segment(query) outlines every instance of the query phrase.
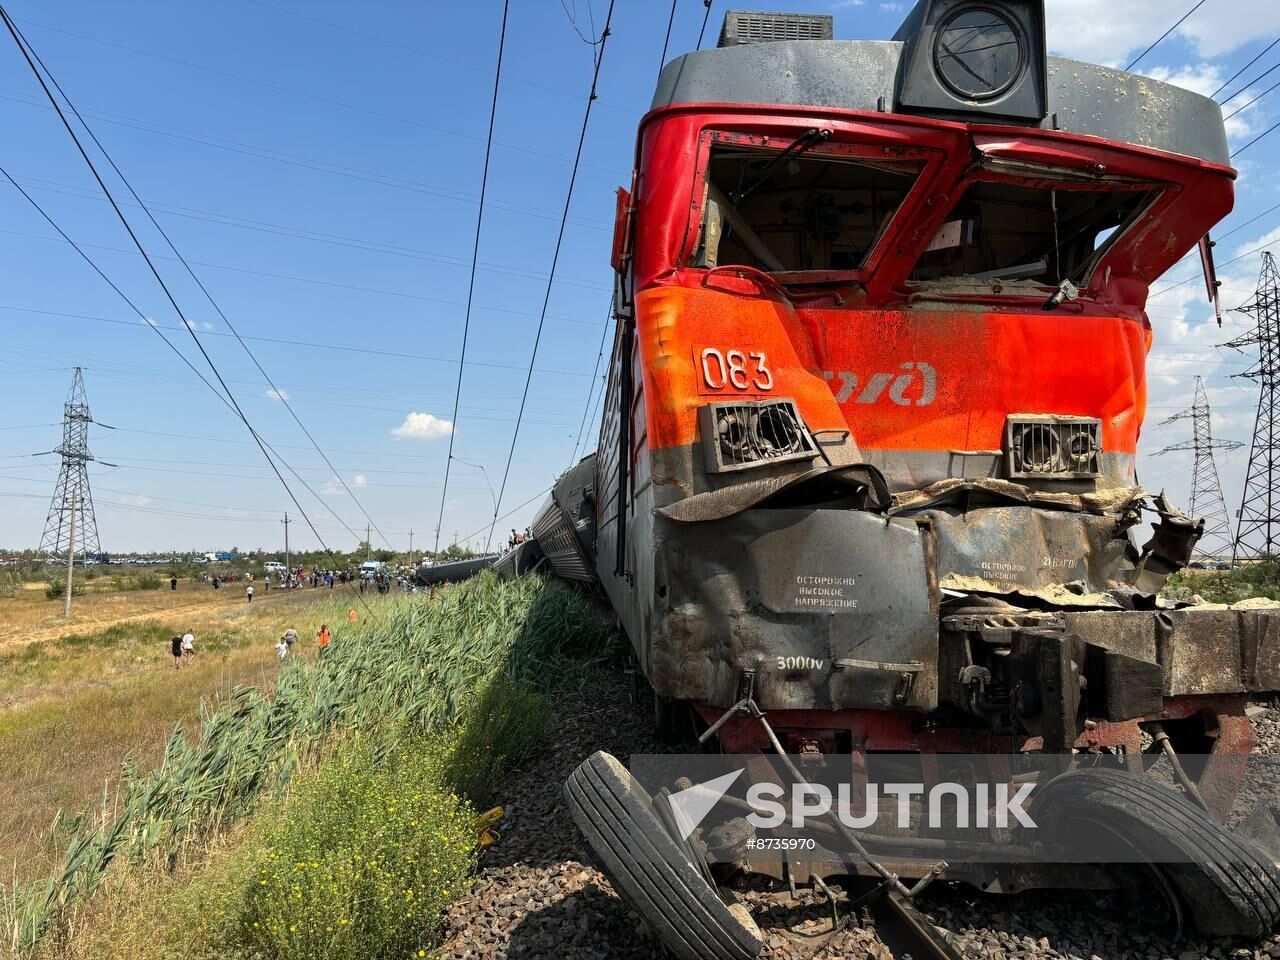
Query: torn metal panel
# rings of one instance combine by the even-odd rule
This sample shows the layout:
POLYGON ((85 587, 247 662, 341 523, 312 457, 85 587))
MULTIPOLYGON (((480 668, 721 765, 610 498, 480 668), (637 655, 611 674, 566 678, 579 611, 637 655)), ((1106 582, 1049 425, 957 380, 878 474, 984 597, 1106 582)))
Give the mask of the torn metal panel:
POLYGON ((689 525, 660 522, 659 555, 664 561, 656 582, 659 601, 647 654, 647 674, 659 694, 727 706, 738 700, 742 670, 755 670, 756 700, 770 709, 902 708, 927 711, 937 704, 937 595, 928 529, 910 519, 887 520, 865 512, 795 508, 748 510, 725 520, 689 525))
POLYGON ((1137 567, 1135 586, 1142 592, 1157 593, 1170 575, 1186 566, 1190 559, 1196 544, 1204 532, 1204 519, 1195 520, 1188 517, 1171 504, 1162 492, 1154 501, 1160 519, 1153 529, 1153 537, 1143 548, 1137 567))

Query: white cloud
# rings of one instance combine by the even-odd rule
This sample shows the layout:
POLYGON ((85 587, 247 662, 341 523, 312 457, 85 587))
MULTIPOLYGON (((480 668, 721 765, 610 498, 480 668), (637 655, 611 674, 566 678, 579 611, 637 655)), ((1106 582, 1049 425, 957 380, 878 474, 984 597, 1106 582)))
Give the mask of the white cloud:
POLYGON ((905 4, 900 2, 881 2, 879 5, 879 9, 883 12, 902 12, 905 8, 905 4))
POLYGON ((353 478, 352 484, 357 487, 363 487, 367 486, 367 478, 362 474, 355 474, 353 478))
POLYGON ((287 391, 270 388, 265 391, 265 396, 270 399, 281 401, 286 401, 291 398, 287 391))
POLYGON ((453 430, 453 425, 451 421, 437 417, 429 413, 409 412, 401 425, 391 430, 392 434, 398 437, 418 439, 436 439, 449 436, 453 430))
POLYGON ((121 498, 122 503, 136 507, 142 507, 151 503, 151 498, 144 495, 126 495, 121 498))
POLYGON ((212 323, 201 321, 184 320, 185 326, 190 330, 198 332, 209 332, 215 329, 212 323))
POLYGON ((153 318, 149 317, 144 317, 143 320, 144 323, 154 328, 159 326, 153 318))
POLYGON ((341 481, 337 476, 333 476, 322 485, 320 489, 321 494, 327 496, 342 496, 346 495, 346 491, 342 485, 341 481))
MULTIPOLYGON (((1089 61, 1121 65, 1161 35, 1180 14, 1166 4, 1142 0, 1046 0, 1047 32, 1052 53, 1089 61)), ((1212 11, 1210 4, 1189 17, 1161 46, 1183 40, 1202 58, 1216 57, 1231 52, 1252 40, 1273 36, 1280 27, 1280 5, 1271 0, 1232 0, 1229 13, 1212 11)), ((1156 49, 1149 57, 1159 55, 1156 49)))
POLYGON ((836 10, 846 8, 862 6, 865 4, 866 0, 837 0, 832 4, 831 9, 836 10))

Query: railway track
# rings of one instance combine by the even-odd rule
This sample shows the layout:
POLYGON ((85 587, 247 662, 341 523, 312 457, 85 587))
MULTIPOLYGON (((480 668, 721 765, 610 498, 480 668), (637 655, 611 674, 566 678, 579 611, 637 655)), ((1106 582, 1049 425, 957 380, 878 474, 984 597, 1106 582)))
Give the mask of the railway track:
POLYGON ((962 960, 963 956, 911 902, 897 893, 890 891, 886 895, 875 898, 870 906, 875 932, 880 940, 898 960, 962 960))

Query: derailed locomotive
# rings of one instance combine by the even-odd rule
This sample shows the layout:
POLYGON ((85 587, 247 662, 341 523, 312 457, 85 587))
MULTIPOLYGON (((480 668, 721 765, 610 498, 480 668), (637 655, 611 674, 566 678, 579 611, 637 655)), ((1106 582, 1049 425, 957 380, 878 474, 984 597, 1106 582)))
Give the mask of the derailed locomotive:
MULTIPOLYGON (((1233 181, 1220 109, 1213 100, 1142 76, 1046 55, 1043 3, 1032 0, 920 0, 892 41, 831 41, 830 18, 729 13, 718 48, 680 56, 666 66, 638 134, 633 185, 619 194, 613 252, 616 324, 597 451, 564 475, 533 523, 533 539, 498 564, 511 573, 542 565, 564 578, 597 584, 610 599, 668 728, 687 707, 727 751, 799 756, 1031 752, 1138 754, 1153 738, 1168 754, 1246 755, 1252 746, 1246 700, 1280 689, 1280 617, 1264 610, 1177 610, 1155 598, 1167 575, 1187 562, 1202 526, 1140 487, 1134 457, 1146 406, 1145 361, 1153 336, 1144 308, 1152 283, 1200 243, 1212 276, 1208 231, 1232 209, 1233 181), (1156 520, 1148 542, 1138 545, 1144 510, 1156 520)), ((594 756, 567 785, 572 808, 620 890, 632 897, 682 956, 751 955, 750 923, 699 894, 675 892, 620 854, 634 799, 607 798, 628 777, 615 762, 594 756), (611 803, 618 833, 600 830, 611 803)), ((1205 930, 1259 934, 1280 919, 1280 886, 1270 859, 1251 849, 1242 878, 1222 880, 1213 906, 1184 905, 1205 930)), ((1239 786, 1239 776, 1181 777, 1203 807, 1225 820, 1239 786)), ((1173 880, 1171 895, 1188 899, 1206 883, 1173 880)), ((1008 875, 983 875, 986 889, 1014 889, 1008 875)), ((799 879, 825 874, 806 863, 799 879)))

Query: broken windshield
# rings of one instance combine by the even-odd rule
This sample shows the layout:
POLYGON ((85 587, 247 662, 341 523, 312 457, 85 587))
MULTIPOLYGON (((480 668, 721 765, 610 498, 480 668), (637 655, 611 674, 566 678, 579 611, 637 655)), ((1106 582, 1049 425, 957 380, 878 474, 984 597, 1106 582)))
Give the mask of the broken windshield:
POLYGON ((909 278, 914 281, 932 281, 949 278, 967 278, 977 280, 1028 280, 1054 287, 1066 279, 1083 286, 1096 253, 1142 214, 1159 192, 1149 187, 1117 189, 1063 189, 1054 187, 1017 185, 1003 182, 976 181, 968 187, 926 249, 909 278))
POLYGON ((803 153, 796 149, 803 137, 785 151, 716 145, 711 150, 704 191, 703 215, 697 246, 689 264, 696 267, 747 266, 773 273, 808 272, 846 272, 861 269, 882 232, 915 184, 924 164, 915 160, 871 159, 859 155, 867 150, 848 146, 812 146, 821 138, 811 131, 803 153))

